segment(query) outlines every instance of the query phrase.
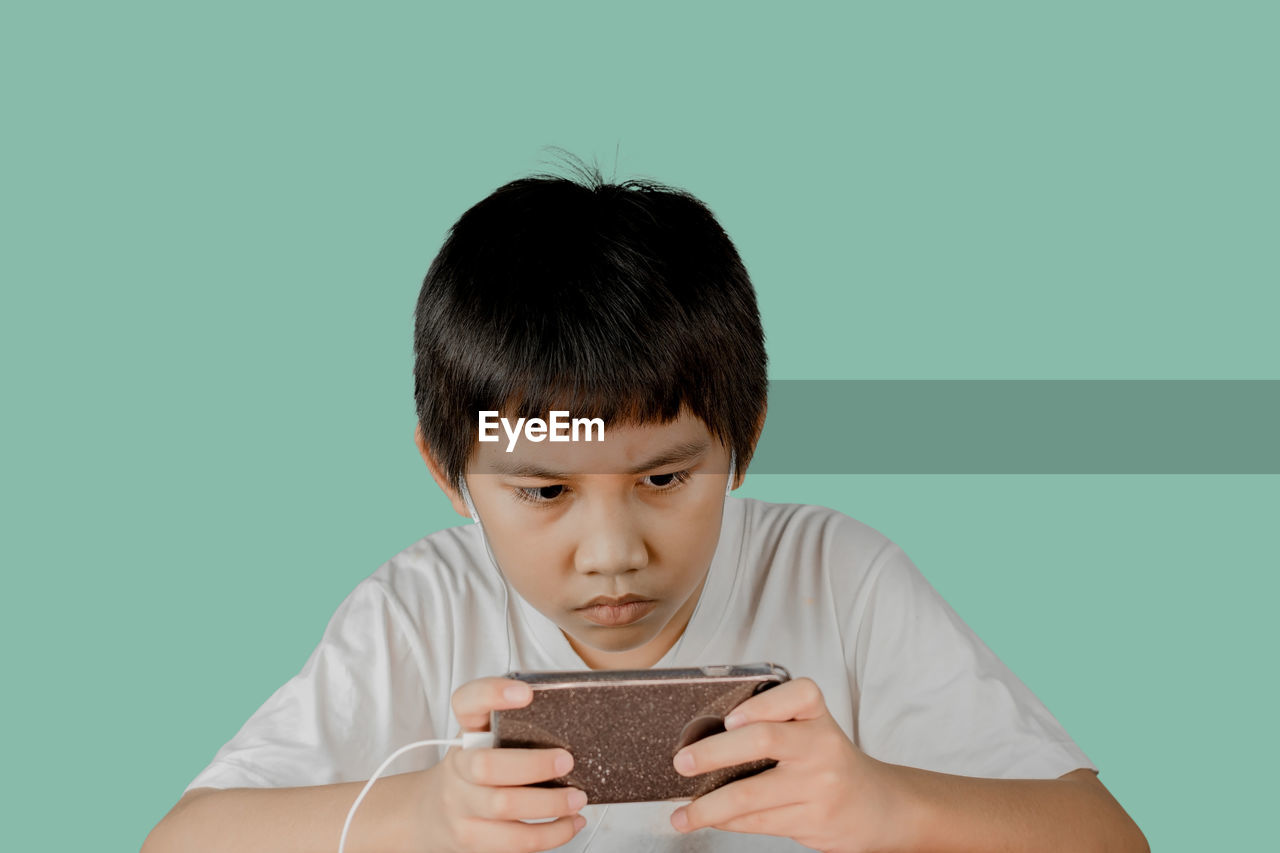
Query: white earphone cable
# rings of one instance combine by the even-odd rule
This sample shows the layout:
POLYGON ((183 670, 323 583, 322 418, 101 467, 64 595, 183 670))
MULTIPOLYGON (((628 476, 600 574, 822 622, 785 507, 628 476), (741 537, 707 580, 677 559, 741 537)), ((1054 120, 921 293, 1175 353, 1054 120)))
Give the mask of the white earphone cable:
POLYGON ((392 761, 407 751, 415 748, 432 745, 440 745, 459 746, 465 749, 492 746, 494 739, 492 732, 464 732, 459 738, 449 739, 433 739, 414 742, 401 747, 387 757, 371 776, 353 803, 345 820, 339 843, 338 853, 344 853, 346 840, 354 814, 374 783, 392 761))

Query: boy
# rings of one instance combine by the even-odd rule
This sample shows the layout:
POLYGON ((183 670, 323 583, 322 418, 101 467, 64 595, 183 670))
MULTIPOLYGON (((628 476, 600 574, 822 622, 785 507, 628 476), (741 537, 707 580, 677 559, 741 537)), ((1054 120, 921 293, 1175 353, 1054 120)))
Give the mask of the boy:
POLYGON ((143 851, 334 851, 351 803, 381 761, 406 743, 487 729, 489 711, 528 704, 528 687, 496 676, 511 670, 640 668, 771 661, 789 668, 794 680, 747 700, 726 722, 727 730, 680 751, 674 765, 684 775, 767 757, 779 764, 678 807, 671 803, 591 805, 575 790, 531 786, 566 773, 573 759, 565 750, 444 749, 410 751, 391 764, 360 806, 346 844, 349 851, 707 850, 1146 850, 1145 838, 1096 777, 1096 770, 1052 716, 942 601, 901 549, 877 531, 832 509, 734 498, 764 423, 767 383, 764 339, 752 285, 731 242, 706 206, 688 194, 652 182, 607 183, 585 169, 580 181, 541 175, 506 184, 460 217, 426 275, 415 315, 415 443, 435 481, 471 525, 427 535, 380 567, 344 600, 301 672, 276 692, 215 757, 148 839, 143 851), (557 411, 604 423, 604 440, 552 441, 510 425, 557 411), (487 411, 507 419, 495 442, 481 425, 487 411))

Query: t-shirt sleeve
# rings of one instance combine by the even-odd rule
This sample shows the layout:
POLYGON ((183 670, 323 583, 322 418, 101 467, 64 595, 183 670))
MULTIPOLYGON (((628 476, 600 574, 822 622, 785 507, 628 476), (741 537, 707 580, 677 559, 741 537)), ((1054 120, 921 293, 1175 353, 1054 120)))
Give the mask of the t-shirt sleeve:
POLYGON ((1055 778, 1078 768, 1097 769, 1035 695, 1011 672, 946 603, 899 546, 890 542, 875 558, 868 571, 857 624, 852 676, 858 688, 856 723, 858 745, 870 756, 887 762, 953 774, 990 778, 1055 778))
MULTIPOLYGON (((366 780, 388 755, 409 742, 445 736, 434 733, 423 687, 419 657, 403 607, 380 579, 372 577, 364 579, 336 609, 321 639, 298 674, 273 693, 187 787, 288 787, 366 780)), ((430 746, 402 754, 384 772, 384 776, 423 768, 437 761, 439 753, 430 746)))

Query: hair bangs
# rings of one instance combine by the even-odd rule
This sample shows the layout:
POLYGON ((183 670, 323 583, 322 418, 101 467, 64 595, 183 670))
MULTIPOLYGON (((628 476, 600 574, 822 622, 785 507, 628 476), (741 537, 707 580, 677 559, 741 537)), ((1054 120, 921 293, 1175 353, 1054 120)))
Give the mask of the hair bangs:
POLYGON ((433 455, 456 487, 478 439, 479 411, 496 411, 504 418, 547 418, 553 410, 567 412, 570 418, 600 419, 606 426, 669 423, 687 409, 736 454, 743 470, 753 451, 767 396, 767 359, 754 290, 736 251, 708 208, 689 193, 646 180, 610 185, 591 173, 579 183, 546 175, 511 181, 468 210, 453 227, 425 277, 415 313, 414 391, 420 427, 433 455))

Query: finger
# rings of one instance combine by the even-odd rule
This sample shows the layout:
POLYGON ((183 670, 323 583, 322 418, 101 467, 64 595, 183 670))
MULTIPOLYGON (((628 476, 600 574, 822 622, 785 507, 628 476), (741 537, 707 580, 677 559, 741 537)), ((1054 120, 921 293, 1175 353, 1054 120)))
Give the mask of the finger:
POLYGON ((810 678, 802 677, 763 691, 740 704, 726 717, 725 728, 731 730, 748 723, 760 721, 778 721, 814 719, 829 714, 824 698, 818 685, 810 678))
MULTIPOLYGON (((807 830, 812 824, 806 803, 794 803, 783 806, 749 813, 710 826, 725 831, 789 837, 794 838, 807 830)), ((680 829, 678 813, 682 810, 678 810, 672 817, 672 825, 682 832, 691 830, 680 829)))
POLYGON ((762 759, 785 761, 795 760, 805 756, 804 744, 816 734, 810 725, 816 721, 790 721, 786 722, 759 722, 708 737, 680 750, 673 758, 673 767, 684 776, 691 776, 722 768, 762 759))
POLYGON ((463 731, 489 731, 489 714, 493 710, 523 707, 532 701, 532 689, 523 681, 498 677, 485 677, 468 682, 455 689, 452 698, 452 708, 463 731))
POLYGON ((481 749, 460 750, 455 760, 459 776, 474 785, 493 786, 522 786, 550 780, 567 774, 573 767, 573 756, 566 750, 558 748, 548 749, 520 748, 485 748, 481 749))
POLYGON ((468 813, 480 818, 496 820, 537 820, 576 814, 587 804, 587 795, 577 788, 495 787, 470 785, 466 787, 463 797, 468 813))
MULTIPOLYGON (((683 808, 687 831, 708 826, 718 826, 743 816, 805 801, 811 797, 805 785, 795 783, 782 767, 778 767, 735 781, 702 795, 683 808)), ((676 825, 677 815, 673 814, 673 825, 676 825)))
POLYGON ((460 840, 467 850, 499 851, 503 853, 534 853, 559 847, 567 843, 585 826, 586 820, 581 815, 561 817, 552 822, 525 824, 513 821, 472 820, 464 824, 460 840))

